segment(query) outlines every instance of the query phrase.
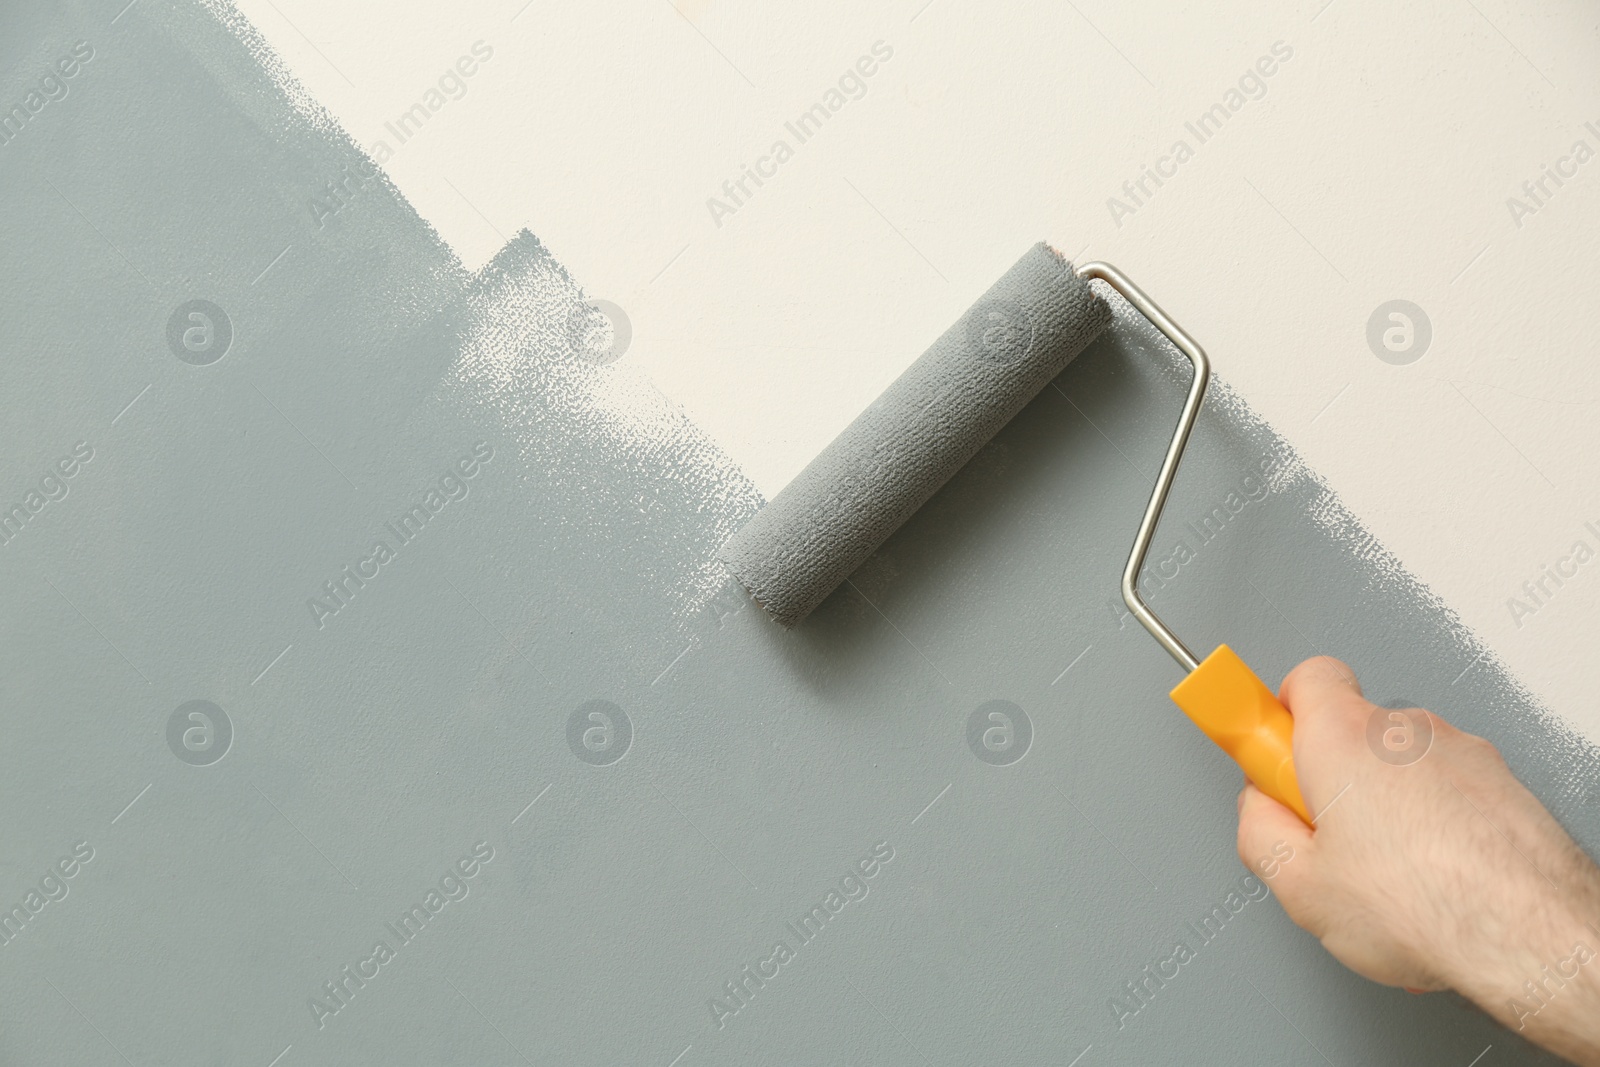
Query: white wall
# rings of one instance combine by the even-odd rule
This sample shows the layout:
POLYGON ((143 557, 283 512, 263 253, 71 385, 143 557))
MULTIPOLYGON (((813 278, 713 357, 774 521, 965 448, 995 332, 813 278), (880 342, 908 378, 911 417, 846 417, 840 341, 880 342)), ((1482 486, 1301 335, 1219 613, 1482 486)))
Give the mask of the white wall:
POLYGON ((595 295, 623 306, 635 331, 627 353, 772 495, 1036 238, 1122 266, 1203 343, 1224 375, 1302 452, 1405 565, 1436 589, 1555 710, 1600 741, 1600 713, 1581 676, 1600 635, 1600 557, 1532 600, 1522 589, 1581 540, 1600 553, 1593 237, 1600 219, 1600 157, 1533 202, 1521 188, 1581 141, 1600 154, 1600 35, 1587 5, 1468 0, 1398 6, 1355 0, 1278 5, 1256 0, 1154 13, 1100 0, 987 6, 961 0, 781 5, 693 0, 561 5, 544 0, 466 0, 448 5, 370 0, 237 0, 299 79, 364 146, 387 141, 391 177, 469 266, 486 261, 519 226, 534 231, 595 295), (1433 325, 1429 351, 1409 366, 1380 362, 1364 338, 1370 313, 1394 297, 1422 306, 1433 325), (894 53, 804 145, 783 125, 817 101, 879 40, 894 53), (387 128, 480 40, 492 53, 404 146, 387 128), (1277 45, 1293 53, 1205 144, 1186 128, 1277 45), (783 137, 794 156, 718 225, 706 202, 783 137), (1120 190, 1182 138, 1194 153, 1139 205, 1120 190), (1511 196, 1538 209, 1514 218, 1511 196), (1114 219, 1112 195, 1136 209, 1114 219))

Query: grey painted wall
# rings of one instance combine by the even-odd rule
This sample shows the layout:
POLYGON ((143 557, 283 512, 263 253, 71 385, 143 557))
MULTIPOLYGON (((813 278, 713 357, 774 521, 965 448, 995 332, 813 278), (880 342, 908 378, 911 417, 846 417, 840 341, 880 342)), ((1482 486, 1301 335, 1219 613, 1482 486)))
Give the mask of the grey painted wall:
MULTIPOLYGON (((1166 701, 1174 666, 1114 605, 1116 576, 1182 390, 1181 368, 1126 315, 801 629, 784 634, 716 574, 711 554, 760 501, 724 458, 621 370, 591 364, 593 318, 580 289, 528 234, 470 277, 382 179, 368 179, 320 230, 307 204, 357 153, 311 110, 296 110, 231 32, 188 4, 108 2, 7 9, 0 31, 0 104, 19 103, 80 40, 94 53, 0 150, 0 237, 4 244, 0 499, 25 510, 1 545, 0 905, 23 909, 0 948, 0 1062, 23 1064, 720 1063, 1442 1064, 1541 1062, 1452 997, 1411 997, 1346 975, 1267 898, 1248 900, 1208 944, 1189 925, 1242 886, 1232 844, 1237 773, 1166 701), (1120 1028, 1110 1001, 1181 938, 1197 956, 1120 1028), (968 743, 969 718, 990 701, 1010 701, 1032 725, 998 753, 968 743), (723 991, 784 941, 776 971, 740 1005, 723 991), (830 917, 809 941, 789 928, 819 904, 830 917)), ((1594 752, 1558 728, 1353 521, 1281 442, 1224 392, 1204 417, 1160 542, 1188 537, 1194 555, 1151 599, 1197 647, 1228 639, 1271 681, 1316 649, 1348 658, 1380 701, 1429 703, 1502 744, 1515 767, 1592 849, 1600 843, 1594 752), (1205 544, 1184 528, 1224 501, 1268 457, 1282 469, 1205 544)))

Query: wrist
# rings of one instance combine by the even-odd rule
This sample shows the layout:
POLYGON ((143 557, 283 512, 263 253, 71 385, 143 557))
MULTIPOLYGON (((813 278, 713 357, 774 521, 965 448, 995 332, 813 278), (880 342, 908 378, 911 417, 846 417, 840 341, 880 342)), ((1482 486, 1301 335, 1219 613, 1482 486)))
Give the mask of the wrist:
MULTIPOLYGON (((1600 957, 1600 946, 1592 932, 1585 932, 1582 936, 1575 938, 1570 949, 1522 977, 1516 988, 1510 990, 1503 1007, 1503 1020, 1509 1028, 1525 1034, 1570 1030, 1575 1020, 1600 1020, 1600 968, 1594 965, 1600 957)), ((1600 1037, 1600 1031, 1590 1025, 1591 1036, 1600 1037)))
POLYGON ((1539 913, 1525 913, 1532 928, 1521 936, 1499 942, 1493 963, 1481 957, 1477 967, 1461 970, 1452 985, 1509 1029, 1527 1039, 1584 1064, 1600 1064, 1600 921, 1600 914, 1581 916, 1562 906, 1539 913))

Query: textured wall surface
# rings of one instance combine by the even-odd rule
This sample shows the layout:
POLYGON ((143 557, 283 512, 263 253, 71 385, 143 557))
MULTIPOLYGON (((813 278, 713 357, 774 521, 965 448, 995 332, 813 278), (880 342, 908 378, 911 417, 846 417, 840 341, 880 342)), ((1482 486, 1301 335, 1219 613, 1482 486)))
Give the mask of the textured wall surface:
POLYGON ((1600 459, 1592 431, 1600 410, 1600 307, 1592 300, 1600 225, 1600 20, 1589 0, 1231 0, 1155 5, 1113 0, 808 0, 610 0, 573 6, 517 0, 236 0, 295 76, 385 168, 404 196, 471 267, 488 260, 524 225, 594 294, 624 308, 633 336, 627 356, 742 468, 766 497, 778 492, 1036 239, 1121 267, 1207 346, 1241 394, 1296 448, 1405 567, 1439 593, 1555 713, 1600 743, 1600 712, 1580 663, 1600 644, 1600 569, 1573 561, 1600 559, 1600 459), (444 75, 474 46, 494 52, 468 80, 444 75), (435 92, 420 131, 414 107, 435 92))
MULTIPOLYGON (((0 39, 0 103, 29 111, 0 152, 0 236, 4 237, 0 556, 0 813, 0 1063, 920 1064, 1387 1063, 1541 1062, 1458 1001, 1381 989, 1345 973, 1293 926, 1232 855, 1236 771, 1167 704, 1174 665, 1115 605, 1116 576, 1185 384, 1181 366, 1128 312, 803 626, 785 634, 720 576, 711 555, 760 502, 753 485, 645 381, 607 359, 608 337, 580 287, 528 233, 469 273, 312 104, 259 65, 247 29, 182 3, 8 9, 0 39), (1140 1004, 1125 991, 1183 941, 1193 957, 1140 1004), (333 180, 347 183, 342 210, 315 222, 304 204, 333 180)), ((1513 765, 1591 849, 1600 845, 1594 750, 1563 731, 1224 386, 1204 415, 1152 562, 1150 601, 1199 648, 1226 638, 1271 682, 1313 650, 1348 658, 1380 702, 1433 705, 1503 745, 1513 765)))

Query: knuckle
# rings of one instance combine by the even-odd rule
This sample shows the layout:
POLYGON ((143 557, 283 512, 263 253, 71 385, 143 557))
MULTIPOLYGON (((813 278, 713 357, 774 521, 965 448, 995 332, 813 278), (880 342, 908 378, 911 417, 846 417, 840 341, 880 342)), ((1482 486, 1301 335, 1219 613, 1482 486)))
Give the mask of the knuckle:
POLYGON ((1322 655, 1316 655, 1303 661, 1291 670, 1288 677, 1300 680, 1323 677, 1335 673, 1341 669, 1345 669, 1342 663, 1330 656, 1322 655))
POLYGON ((1500 750, 1493 742, 1481 736, 1470 734, 1463 734, 1469 746, 1479 757, 1503 764, 1504 759, 1500 750))
POLYGON ((1339 659, 1325 655, 1318 655, 1301 662, 1287 674, 1281 688, 1284 695, 1291 695, 1299 690, 1305 689, 1310 691, 1325 690, 1331 683, 1347 687, 1359 696, 1361 689, 1352 670, 1339 659))

